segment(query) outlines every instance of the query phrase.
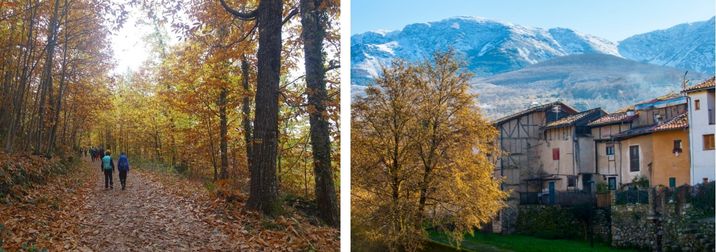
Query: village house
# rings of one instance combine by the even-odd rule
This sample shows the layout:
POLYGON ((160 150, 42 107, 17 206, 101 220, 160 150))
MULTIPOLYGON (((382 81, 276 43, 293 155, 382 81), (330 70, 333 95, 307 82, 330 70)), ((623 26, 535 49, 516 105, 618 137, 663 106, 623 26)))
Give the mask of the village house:
POLYGON ((690 171, 691 179, 691 184, 696 184, 701 183, 706 180, 713 181, 716 173, 714 170, 716 166, 714 146, 714 134, 715 130, 714 121, 714 114, 716 110, 714 108, 714 93, 715 88, 714 83, 714 77, 713 77, 701 83, 684 89, 682 93, 686 94, 689 106, 688 110, 689 132, 689 139, 691 159, 690 171))
POLYGON ((674 187, 686 184, 690 184, 690 161, 689 154, 690 152, 689 141, 688 118, 686 112, 668 121, 661 123, 653 128, 652 135, 653 163, 650 177, 651 186, 660 185, 674 187))
POLYGON ((541 153, 540 147, 543 136, 542 128, 547 124, 577 113, 575 109, 561 102, 553 102, 547 104, 539 105, 493 121, 493 125, 498 129, 499 133, 495 143, 501 152, 492 159, 495 164, 494 176, 503 180, 501 188, 506 191, 512 191, 507 201, 508 207, 502 210, 489 227, 494 232, 500 232, 511 233, 517 216, 516 208, 519 202, 521 192, 536 191, 541 190, 541 184, 532 184, 530 189, 525 181, 531 178, 539 177, 541 168, 537 161, 541 153))
POLYGON ((621 152, 616 152, 617 141, 612 136, 628 130, 632 128, 632 122, 639 116, 632 110, 627 111, 614 113, 606 115, 588 124, 591 128, 592 134, 595 144, 595 172, 600 175, 595 178, 596 181, 606 182, 610 190, 616 190, 619 173, 621 169, 620 164, 617 160, 621 160, 621 152))
POLYGON ((610 189, 614 190, 642 179, 649 180, 651 185, 663 184, 668 185, 670 179, 674 183, 689 183, 689 176, 684 176, 685 172, 669 172, 688 167, 688 158, 682 157, 681 153, 688 154, 682 146, 687 142, 684 122, 686 110, 686 98, 678 94, 673 93, 634 105, 620 112, 608 115, 598 119, 589 124, 594 138, 596 148, 594 165, 596 171, 599 175, 597 181, 605 181, 610 189), (685 163, 687 166, 679 166, 685 163))
POLYGON ((556 191, 592 191, 594 168, 594 141, 588 123, 606 114, 601 108, 595 108, 572 115, 549 123, 542 128, 543 132, 539 146, 539 157, 536 161, 540 166, 542 172, 541 177, 529 179, 541 181, 542 190, 552 194, 556 191))
POLYGON ((541 176, 541 166, 538 160, 542 151, 538 148, 543 142, 543 127, 550 123, 577 113, 575 109, 560 102, 555 102, 533 107, 528 109, 494 121, 493 125, 498 129, 499 133, 496 143, 502 152, 495 160, 495 177, 503 179, 502 190, 513 190, 513 192, 525 192, 529 189, 534 190, 540 189, 541 186, 534 184, 535 188, 528 188, 524 180, 541 176))

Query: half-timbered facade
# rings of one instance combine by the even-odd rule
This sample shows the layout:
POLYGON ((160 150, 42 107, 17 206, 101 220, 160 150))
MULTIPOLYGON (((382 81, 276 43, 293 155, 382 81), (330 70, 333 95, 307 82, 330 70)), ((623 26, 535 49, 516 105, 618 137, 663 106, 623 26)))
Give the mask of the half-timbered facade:
MULTIPOLYGON (((510 233, 516 218, 516 207, 519 203, 519 193, 527 191, 527 184, 522 180, 540 173, 539 163, 534 161, 539 158, 540 153, 539 146, 543 127, 549 123, 577 113, 575 109, 561 102, 555 102, 539 105, 499 119, 492 123, 500 131, 495 143, 501 153, 494 158, 495 167, 494 176, 502 179, 502 189, 511 193, 508 203, 509 207, 504 209, 493 223, 492 228, 493 232, 503 232, 510 233)), ((535 190, 540 186, 534 184, 535 190)))

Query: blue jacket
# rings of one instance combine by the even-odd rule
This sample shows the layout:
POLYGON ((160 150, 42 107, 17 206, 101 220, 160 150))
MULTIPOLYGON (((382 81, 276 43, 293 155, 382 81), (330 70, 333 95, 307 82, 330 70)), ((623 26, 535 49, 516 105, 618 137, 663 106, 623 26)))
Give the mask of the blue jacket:
POLYGON ((118 170, 121 171, 128 171, 129 169, 129 163, 127 158, 126 155, 120 155, 120 156, 117 162, 118 164, 118 170))

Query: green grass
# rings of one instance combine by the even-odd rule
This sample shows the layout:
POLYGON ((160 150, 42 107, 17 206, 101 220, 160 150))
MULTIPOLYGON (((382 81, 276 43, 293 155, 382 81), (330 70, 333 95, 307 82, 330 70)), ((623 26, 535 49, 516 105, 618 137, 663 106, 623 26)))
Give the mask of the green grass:
MULTIPOLYGON (((572 251, 634 251, 636 250, 620 249, 609 247, 607 244, 595 242, 593 249, 590 245, 588 241, 564 240, 552 240, 520 235, 504 235, 488 233, 481 233, 475 232, 475 236, 465 235, 461 248, 464 251, 512 251, 516 252, 527 251, 533 252, 572 251)), ((458 251, 444 246, 449 244, 447 236, 441 233, 434 231, 429 231, 429 236, 431 240, 438 244, 429 244, 426 251, 458 251)))

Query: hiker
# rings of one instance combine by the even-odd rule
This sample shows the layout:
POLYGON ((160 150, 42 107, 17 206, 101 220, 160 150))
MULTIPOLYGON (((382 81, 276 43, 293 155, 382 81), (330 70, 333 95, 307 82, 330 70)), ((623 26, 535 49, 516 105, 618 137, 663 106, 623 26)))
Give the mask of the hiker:
POLYGON ((103 170, 105 179, 105 189, 113 189, 113 187, 112 174, 115 167, 111 156, 109 151, 107 151, 104 156, 101 160, 101 169, 103 170))
POLYGON ((119 177, 122 189, 120 190, 125 190, 127 174, 129 170, 129 164, 128 159, 125 153, 123 151, 118 159, 118 165, 119 177))

